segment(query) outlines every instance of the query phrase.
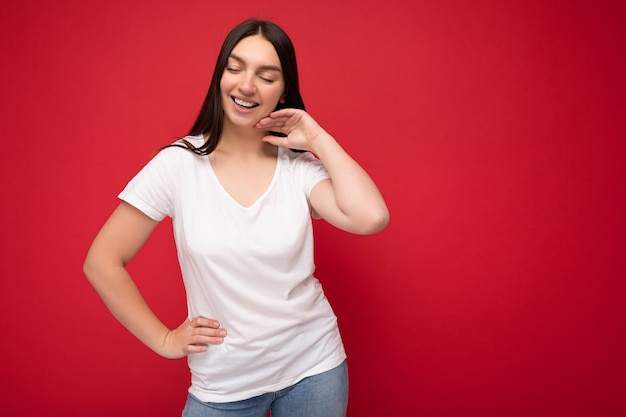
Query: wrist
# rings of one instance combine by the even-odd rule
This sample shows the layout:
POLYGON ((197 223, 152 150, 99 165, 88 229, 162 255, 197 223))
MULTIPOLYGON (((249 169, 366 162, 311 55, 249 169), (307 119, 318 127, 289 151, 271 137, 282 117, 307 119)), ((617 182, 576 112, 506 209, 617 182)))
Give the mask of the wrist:
POLYGON ((151 349, 160 356, 166 358, 171 359, 175 359, 181 356, 176 352, 175 343, 173 339, 175 336, 173 330, 167 329, 161 337, 158 343, 151 349))
POLYGON ((310 151, 319 157, 324 154, 325 150, 329 148, 329 146, 336 142, 332 136, 325 132, 321 132, 313 141, 310 142, 310 151))

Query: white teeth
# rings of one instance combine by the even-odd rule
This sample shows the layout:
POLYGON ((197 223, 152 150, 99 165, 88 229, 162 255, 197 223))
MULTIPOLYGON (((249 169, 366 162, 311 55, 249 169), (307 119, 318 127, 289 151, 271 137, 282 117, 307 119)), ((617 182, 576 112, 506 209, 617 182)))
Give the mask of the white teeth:
POLYGON ((234 98, 234 102, 239 105, 245 107, 250 108, 255 106, 255 103, 245 101, 238 98, 234 98))

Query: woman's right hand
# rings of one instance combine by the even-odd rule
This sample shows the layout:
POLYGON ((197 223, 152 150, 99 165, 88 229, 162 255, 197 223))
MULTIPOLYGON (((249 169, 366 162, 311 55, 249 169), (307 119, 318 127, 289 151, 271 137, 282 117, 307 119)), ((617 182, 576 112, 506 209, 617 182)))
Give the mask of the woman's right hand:
POLYGON ((158 223, 135 207, 126 202, 122 201, 114 211, 96 237, 90 248, 85 261, 84 270, 87 277, 114 316, 136 337, 147 346, 161 356, 169 358, 180 358, 192 353, 207 351, 209 344, 219 344, 223 342, 226 333, 217 320, 200 317, 184 322, 174 330, 170 330, 156 316, 148 306, 125 267, 142 247, 158 223))
POLYGON ((220 327, 220 323, 216 320, 203 317, 198 317, 190 321, 186 320, 179 326, 176 329, 168 331, 163 341, 161 356, 168 358, 175 359, 184 357, 191 353, 206 352, 209 344, 222 344, 227 334, 226 330, 220 327))

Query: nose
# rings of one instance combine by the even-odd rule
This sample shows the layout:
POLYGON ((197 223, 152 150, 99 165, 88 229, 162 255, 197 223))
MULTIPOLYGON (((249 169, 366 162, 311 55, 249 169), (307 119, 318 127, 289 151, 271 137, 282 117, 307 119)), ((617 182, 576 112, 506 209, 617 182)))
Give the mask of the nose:
POLYGON ((240 83, 239 88, 242 93, 246 95, 251 95, 255 93, 256 91, 256 86, 254 76, 254 74, 247 73, 243 78, 240 83))

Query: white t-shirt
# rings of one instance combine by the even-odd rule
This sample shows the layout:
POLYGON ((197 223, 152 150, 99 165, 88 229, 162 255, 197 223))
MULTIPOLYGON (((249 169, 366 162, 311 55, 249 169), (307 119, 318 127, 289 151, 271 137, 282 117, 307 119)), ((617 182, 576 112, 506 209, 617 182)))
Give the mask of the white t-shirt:
MULTIPOLYGON (((322 163, 309 153, 297 153, 281 147, 278 152, 277 165, 271 184, 261 197, 250 207, 242 207, 223 188, 213 170, 208 157, 196 155, 187 150, 173 147, 161 151, 133 178, 119 196, 158 222, 167 216, 172 217, 178 257, 186 289, 189 319, 201 316, 216 319, 229 332, 222 345, 209 345, 208 352, 189 354, 188 361, 192 376, 191 393, 205 402, 225 402, 236 401, 285 388, 308 376, 329 370, 339 365, 346 357, 337 325, 337 321, 318 280, 314 277, 313 236, 308 196, 314 186, 329 176, 322 163)), ((197 147, 203 143, 202 136, 185 138, 197 147)))

